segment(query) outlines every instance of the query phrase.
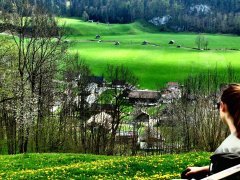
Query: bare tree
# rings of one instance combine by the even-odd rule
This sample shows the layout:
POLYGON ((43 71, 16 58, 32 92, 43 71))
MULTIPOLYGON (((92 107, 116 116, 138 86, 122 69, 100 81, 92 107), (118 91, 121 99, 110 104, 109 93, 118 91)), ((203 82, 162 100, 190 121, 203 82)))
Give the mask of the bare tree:
MULTIPOLYGON (((87 103, 87 98, 90 94, 88 89, 91 72, 88 65, 82 60, 80 58, 78 54, 77 54, 73 57, 68 58, 67 66, 65 72, 65 77, 67 81, 67 86, 65 90, 66 94, 66 97, 64 98, 60 119, 60 126, 59 133, 62 134, 64 131, 65 127, 64 118, 67 118, 67 116, 74 116, 78 121, 77 126, 78 132, 75 131, 75 139, 77 142, 77 137, 76 139, 77 134, 80 134, 80 139, 82 152, 86 153, 89 149, 88 148, 88 144, 87 140, 88 136, 87 129, 87 121, 90 117, 91 116, 90 112, 90 108, 88 102, 87 103)), ((59 137, 66 137, 64 136, 60 135, 59 137)))
POLYGON ((174 121, 181 130, 178 136, 181 137, 180 143, 184 151, 189 151, 193 149, 213 151, 217 148, 222 139, 224 139, 227 131, 223 128, 222 123, 219 116, 219 112, 216 108, 216 104, 219 100, 221 93, 220 89, 220 85, 230 81, 233 82, 237 81, 232 68, 228 66, 226 73, 218 73, 217 66, 216 69, 212 71, 208 70, 205 74, 201 74, 196 76, 191 76, 185 81, 184 86, 182 90, 182 98, 174 103, 170 105, 170 106, 173 111, 173 117, 174 121))
POLYGON ((207 38, 203 35, 201 35, 201 34, 197 36, 195 42, 198 48, 198 50, 204 49, 205 50, 209 49, 208 48, 209 42, 207 38))
POLYGON ((16 95, 14 91, 17 80, 15 77, 17 71, 15 61, 14 62, 15 57, 13 53, 11 52, 15 50, 14 49, 11 42, 8 38, 3 38, 3 36, 0 40, 0 42, 2 45, 0 49, 0 136, 1 148, 5 147, 4 146, 5 138, 6 135, 7 146, 9 155, 10 154, 15 154, 16 152, 16 119, 15 121, 13 110, 14 112, 14 104, 13 102, 17 99, 16 95))
POLYGON ((80 123, 81 135, 81 139, 82 147, 85 154, 87 151, 87 122, 86 122, 90 117, 90 112, 89 105, 86 100, 87 96, 90 95, 90 94, 87 88, 89 84, 89 78, 91 74, 90 70, 87 64, 84 63, 84 61, 78 61, 75 66, 76 68, 78 77, 77 78, 77 105, 77 109, 80 123))
POLYGON ((109 145, 108 155, 113 155, 114 153, 115 141, 115 137, 118 129, 123 119, 128 113, 126 107, 125 98, 129 90, 137 83, 137 79, 129 69, 123 66, 115 66, 109 65, 107 68, 107 77, 110 82, 112 82, 112 88, 109 92, 112 97, 112 102, 113 108, 111 113, 113 119, 111 125, 111 133, 109 145))
POLYGON ((27 152, 27 148, 28 144, 30 127, 34 125, 34 117, 37 116, 36 127, 36 150, 39 151, 39 147, 38 145, 40 129, 43 117, 43 102, 42 102, 44 94, 43 85, 43 78, 50 80, 48 77, 53 77, 51 74, 55 68, 57 59, 59 58, 61 54, 63 35, 61 29, 57 25, 56 19, 39 8, 33 7, 24 2, 15 3, 16 10, 12 15, 11 20, 12 28, 10 30, 15 46, 17 53, 16 52, 18 74, 17 77, 19 77, 17 95, 19 99, 17 106, 17 115, 19 130, 18 129, 19 147, 19 152, 22 153, 27 152))

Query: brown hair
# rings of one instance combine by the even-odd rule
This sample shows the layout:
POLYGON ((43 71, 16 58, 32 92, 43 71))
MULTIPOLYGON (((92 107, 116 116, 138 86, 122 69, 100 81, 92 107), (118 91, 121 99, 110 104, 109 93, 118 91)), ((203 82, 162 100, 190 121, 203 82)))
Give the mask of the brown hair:
POLYGON ((222 96, 221 97, 221 101, 227 105, 228 111, 232 118, 233 118, 234 122, 234 126, 236 127, 237 133, 237 137, 240 138, 240 84, 230 84, 223 92, 222 96))

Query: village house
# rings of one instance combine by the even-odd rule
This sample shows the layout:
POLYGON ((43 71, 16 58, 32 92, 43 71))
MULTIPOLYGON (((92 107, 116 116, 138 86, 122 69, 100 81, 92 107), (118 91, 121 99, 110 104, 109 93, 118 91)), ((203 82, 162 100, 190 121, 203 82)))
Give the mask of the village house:
POLYGON ((92 126, 101 126, 105 128, 106 129, 110 130, 111 128, 111 126, 112 116, 104 112, 100 112, 100 113, 94 115, 87 120, 87 125, 92 126))
POLYGON ((136 115, 134 119, 135 122, 140 123, 148 123, 150 118, 150 115, 147 113, 143 111, 142 111, 136 115))
POLYGON ((143 135, 139 137, 138 141, 140 145, 140 149, 143 150, 149 150, 147 151, 156 150, 161 150, 163 147, 165 140, 166 139, 162 137, 161 133, 156 130, 156 128, 150 127, 149 126, 149 130, 143 134, 143 135))
POLYGON ((134 90, 130 92, 129 91, 128 98, 127 96, 129 103, 135 104, 152 105, 157 105, 158 102, 161 96, 160 92, 158 91, 142 90, 134 90))
POLYGON ((132 144, 133 138, 137 138, 137 134, 134 134, 134 131, 118 131, 116 134, 116 142, 119 143, 125 143, 133 145, 132 144))
POLYGON ((161 97, 161 101, 163 104, 167 104, 171 103, 175 100, 181 98, 181 85, 180 87, 179 83, 175 82, 168 82, 166 88, 162 90, 161 97))
POLYGON ((180 89, 180 86, 178 82, 168 82, 167 85, 167 89, 171 91, 177 90, 180 89))
POLYGON ((105 81, 103 76, 89 76, 89 83, 95 83, 99 86, 97 87, 103 87, 105 85, 105 81))
MULTIPOLYGON (((158 130, 156 129, 157 121, 156 119, 152 119, 148 113, 141 110, 134 118, 133 121, 133 127, 139 127, 143 128, 142 130, 138 129, 137 132, 133 133, 138 137, 136 137, 137 141, 136 142, 140 149, 142 150, 159 149, 162 145, 164 141, 164 139, 158 130), (144 134, 143 132, 144 130, 144 134)), ((135 130, 136 132, 136 129, 135 130)))
POLYGON ((103 112, 107 113, 108 114, 112 115, 113 112, 114 114, 114 105, 110 104, 102 104, 94 103, 91 107, 91 113, 93 114, 97 114, 103 112))
POLYGON ((116 79, 118 80, 113 80, 111 84, 111 87, 114 88, 125 88, 127 85, 125 80, 120 80, 116 79))

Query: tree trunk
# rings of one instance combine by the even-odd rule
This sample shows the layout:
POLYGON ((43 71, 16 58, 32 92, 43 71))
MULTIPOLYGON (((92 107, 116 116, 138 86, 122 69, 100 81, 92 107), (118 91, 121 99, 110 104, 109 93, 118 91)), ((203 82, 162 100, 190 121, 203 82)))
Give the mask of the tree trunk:
POLYGON ((3 117, 5 112, 6 111, 2 110, 2 115, 0 115, 0 154, 3 150, 4 144, 4 122, 3 124, 4 120, 3 117))
POLYGON ((21 93, 20 98, 20 107, 19 107, 20 109, 19 124, 18 139, 19 137, 19 153, 24 153, 26 152, 24 148, 24 141, 25 137, 24 136, 24 132, 25 124, 23 114, 24 114, 23 110, 24 100, 25 93, 24 86, 24 80, 23 73, 20 72, 21 79, 20 82, 21 80, 20 89, 21 93))
POLYGON ((110 139, 109 149, 107 155, 114 155, 115 141, 115 137, 116 133, 112 133, 110 139))
POLYGON ((6 128, 7 134, 6 132, 7 138, 8 154, 16 154, 16 123, 13 117, 7 117, 5 120, 6 128))
POLYGON ((40 137, 42 137, 42 133, 40 132, 42 132, 43 111, 42 93, 42 82, 43 76, 40 68, 39 86, 38 87, 38 113, 37 117, 36 132, 36 152, 40 152, 41 151, 39 147, 40 142, 39 142, 40 137))

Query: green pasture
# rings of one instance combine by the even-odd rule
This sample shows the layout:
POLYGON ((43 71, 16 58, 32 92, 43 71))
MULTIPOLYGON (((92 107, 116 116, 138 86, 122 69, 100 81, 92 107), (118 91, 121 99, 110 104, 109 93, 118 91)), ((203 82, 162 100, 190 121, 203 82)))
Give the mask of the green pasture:
POLYGON ((188 166, 199 166, 208 165, 210 153, 202 152, 192 153, 168 155, 154 156, 119 157, 115 156, 101 156, 93 155, 71 154, 51 153, 53 154, 32 154, 10 155, 0 155, 0 179, 73 179, 148 179, 157 179, 166 180, 176 178, 180 178, 180 173, 188 166))
POLYGON ((238 58, 240 54, 240 52, 215 52, 217 51, 200 52, 192 50, 179 49, 173 48, 143 47, 140 45, 134 45, 134 48, 130 45, 122 45, 118 47, 114 47, 113 45, 105 44, 82 43, 78 43, 71 46, 71 52, 78 52, 83 59, 89 64, 94 73, 101 75, 103 73, 104 75, 107 64, 112 64, 119 65, 123 64, 132 70, 139 79, 140 86, 146 88, 157 88, 157 85, 163 86, 162 85, 169 81, 181 81, 185 79, 189 74, 195 74, 209 69, 213 69, 217 66, 222 69, 226 68, 230 62, 234 67, 239 67, 239 62, 238 58))
POLYGON ((79 53, 81 58, 85 60, 90 66, 94 74, 99 75, 106 74, 106 68, 107 64, 121 65, 122 64, 131 69, 139 79, 139 86, 142 88, 146 88, 155 89, 170 81, 176 81, 181 82, 190 74, 194 74, 203 73, 210 69, 215 69, 216 65, 219 68, 219 73, 226 71, 226 67, 230 64, 238 71, 240 67, 240 42, 240 37, 234 35, 206 34, 205 35, 209 42, 209 50, 205 51, 200 51, 192 48, 196 48, 195 40, 198 34, 190 33, 166 33, 160 32, 154 27, 144 22, 137 22, 130 24, 105 24, 93 22, 93 23, 86 22, 76 19, 72 19, 60 18, 61 23, 65 22, 65 26, 67 27, 67 38, 70 42, 70 47, 69 52, 73 54, 75 53, 79 53), (101 35, 100 42, 94 37, 98 34, 101 35), (172 45, 168 44, 170 40, 174 40, 176 44, 172 45), (142 45, 142 41, 148 41, 149 45, 142 45), (120 42, 119 46, 114 45, 116 40, 120 42), (181 45, 181 48, 177 48, 177 45, 181 45))
POLYGON ((81 59, 84 59, 87 64, 89 64, 94 75, 106 75, 106 68, 108 64, 119 65, 124 65, 130 69, 139 78, 139 87, 143 89, 156 89, 163 86, 170 81, 176 81, 181 82, 189 75, 203 73, 209 70, 213 69, 217 66, 220 73, 225 73, 227 67, 230 63, 237 73, 240 72, 240 37, 235 35, 203 34, 209 41, 209 50, 203 51, 195 50, 196 46, 195 41, 198 34, 194 33, 171 33, 161 32, 155 27, 143 21, 139 21, 129 24, 108 24, 83 22, 82 20, 70 18, 58 18, 59 22, 66 27, 66 38, 69 43, 69 54, 79 53, 81 59), (170 40, 174 40, 176 44, 172 45, 168 44, 170 40), (94 37, 98 34, 101 35, 100 41, 94 37), (150 43, 147 45, 142 45, 143 40, 150 43), (114 45, 116 41, 120 42, 119 46, 114 45), (176 47, 181 44, 181 48, 176 47))

